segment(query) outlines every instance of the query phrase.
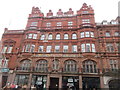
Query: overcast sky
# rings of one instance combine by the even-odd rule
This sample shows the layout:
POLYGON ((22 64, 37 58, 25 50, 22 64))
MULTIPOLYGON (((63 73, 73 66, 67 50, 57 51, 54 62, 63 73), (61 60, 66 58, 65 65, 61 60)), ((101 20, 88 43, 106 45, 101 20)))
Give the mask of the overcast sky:
POLYGON ((55 13, 59 10, 57 9, 62 9, 63 12, 65 12, 69 10, 69 8, 73 8, 71 9, 75 12, 81 8, 83 3, 87 3, 87 5, 91 5, 93 8, 95 12, 95 21, 98 22, 102 22, 104 20, 111 21, 112 19, 116 19, 116 18, 118 15, 118 3, 120 0, 0 0, 0 39, 4 31, 5 26, 6 27, 10 30, 14 30, 25 29, 25 28, 27 21, 28 16, 31 12, 31 10, 33 6, 41 8, 41 11, 46 15, 50 8, 53 12, 55 16, 57 14, 55 13))

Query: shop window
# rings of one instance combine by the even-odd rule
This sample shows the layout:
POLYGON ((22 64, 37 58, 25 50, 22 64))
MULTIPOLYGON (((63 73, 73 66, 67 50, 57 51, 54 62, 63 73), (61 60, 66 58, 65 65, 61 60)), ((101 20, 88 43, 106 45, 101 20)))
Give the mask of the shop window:
POLYGON ((20 75, 16 75, 14 83, 17 85, 22 86, 22 87, 26 85, 28 85, 29 80, 28 82, 29 79, 29 75, 25 75, 24 74, 20 75))

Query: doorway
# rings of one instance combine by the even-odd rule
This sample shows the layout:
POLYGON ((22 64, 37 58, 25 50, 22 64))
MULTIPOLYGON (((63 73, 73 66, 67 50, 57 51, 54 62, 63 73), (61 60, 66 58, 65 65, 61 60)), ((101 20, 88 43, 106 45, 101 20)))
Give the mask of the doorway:
POLYGON ((55 78, 51 77, 50 80, 50 85, 49 90, 59 90, 59 78, 55 78))

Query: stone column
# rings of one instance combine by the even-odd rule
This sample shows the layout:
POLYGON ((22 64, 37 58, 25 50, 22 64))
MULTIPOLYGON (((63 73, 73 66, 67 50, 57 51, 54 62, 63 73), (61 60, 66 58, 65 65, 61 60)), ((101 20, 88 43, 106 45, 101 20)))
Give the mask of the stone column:
POLYGON ((2 87, 2 72, 0 72, 0 90, 2 87))
POLYGON ((48 89, 50 85, 50 75, 48 73, 47 77, 47 81, 46 88, 48 89))
POLYGON ((80 90, 82 89, 82 76, 80 74, 79 79, 79 86, 80 90))
POLYGON ((100 76, 100 88, 104 89, 102 88, 104 88, 104 83, 103 78, 104 77, 100 76))
POLYGON ((62 86, 62 75, 60 75, 59 80, 59 86, 60 90, 61 90, 62 86))
POLYGON ((28 90, 31 88, 32 76, 31 72, 29 77, 28 84, 28 90))

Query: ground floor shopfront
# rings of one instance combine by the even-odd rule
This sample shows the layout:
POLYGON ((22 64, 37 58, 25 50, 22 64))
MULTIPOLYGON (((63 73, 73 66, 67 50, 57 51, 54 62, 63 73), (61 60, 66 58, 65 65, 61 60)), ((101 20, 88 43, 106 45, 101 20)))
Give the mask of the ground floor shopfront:
POLYGON ((25 85, 29 88, 33 88, 33 87, 38 89, 39 90, 47 90, 45 89, 53 90, 54 87, 54 90, 63 89, 61 90, 66 90, 70 88, 72 88, 72 90, 79 90, 81 88, 84 90, 86 90, 88 88, 92 90, 100 90, 98 89, 103 88, 103 80, 102 76, 98 75, 91 74, 93 75, 87 74, 86 75, 80 74, 82 75, 74 74, 63 74, 53 73, 49 74, 51 73, 47 74, 31 73, 30 74, 26 73, 14 73, 12 77, 15 79, 10 81, 12 82, 12 83, 23 86, 25 85))

